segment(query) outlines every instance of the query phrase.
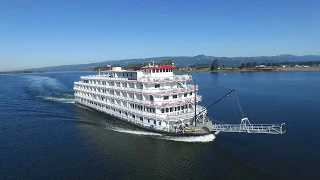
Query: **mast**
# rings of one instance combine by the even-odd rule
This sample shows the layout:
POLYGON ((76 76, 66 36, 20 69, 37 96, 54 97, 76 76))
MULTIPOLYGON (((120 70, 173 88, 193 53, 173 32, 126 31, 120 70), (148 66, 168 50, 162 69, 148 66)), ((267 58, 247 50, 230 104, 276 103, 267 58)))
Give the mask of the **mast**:
POLYGON ((194 102, 195 109, 194 113, 195 111, 194 121, 194 125, 196 128, 196 123, 197 113, 196 109, 197 105, 196 98, 197 94, 196 87, 196 79, 194 79, 194 95, 195 93, 194 97, 195 95, 194 102))

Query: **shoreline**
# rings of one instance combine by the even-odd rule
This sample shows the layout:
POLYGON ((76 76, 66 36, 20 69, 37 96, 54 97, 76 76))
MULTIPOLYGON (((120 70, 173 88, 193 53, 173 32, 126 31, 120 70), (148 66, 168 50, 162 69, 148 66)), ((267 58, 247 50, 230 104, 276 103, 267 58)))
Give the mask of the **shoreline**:
MULTIPOLYGON (((204 69, 187 71, 176 70, 173 72, 184 72, 188 73, 193 72, 208 72, 212 73, 227 72, 268 72, 299 72, 316 71, 320 71, 320 67, 315 67, 303 68, 305 67, 298 68, 294 67, 292 68, 272 68, 254 69, 225 69, 215 70, 213 71, 204 69)), ((19 72, 0 72, 0 75, 5 75, 24 74, 29 74, 44 73, 63 72, 98 72, 96 71, 23 71, 19 72)))
POLYGON ((294 71, 298 72, 315 71, 320 71, 320 67, 316 67, 302 68, 297 68, 293 67, 295 68, 273 68, 255 69, 225 69, 210 71, 212 70, 196 70, 182 71, 178 70, 174 72, 209 72, 213 73, 226 72, 294 72, 294 71))

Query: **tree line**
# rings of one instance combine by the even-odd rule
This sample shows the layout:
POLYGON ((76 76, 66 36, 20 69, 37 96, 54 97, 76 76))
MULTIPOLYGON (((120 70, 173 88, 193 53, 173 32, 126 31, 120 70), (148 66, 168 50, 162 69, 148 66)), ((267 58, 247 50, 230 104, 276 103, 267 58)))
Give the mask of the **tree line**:
MULTIPOLYGON (((122 67, 122 69, 129 70, 139 70, 143 67, 148 66, 149 64, 153 65, 153 63, 145 62, 143 63, 133 64, 125 65, 115 64, 111 64, 112 67, 122 67)), ((173 61, 168 59, 169 60, 163 60, 158 62, 154 62, 154 65, 172 65, 173 61)), ((99 71, 99 70, 101 71, 110 70, 110 67, 107 67, 107 65, 103 66, 99 66, 94 68, 93 71, 99 71)))
MULTIPOLYGON (((270 67, 279 67, 282 65, 293 67, 296 65, 315 66, 319 65, 320 61, 306 61, 292 62, 288 61, 286 62, 267 62, 269 63, 261 62, 262 63, 253 62, 241 63, 241 65, 232 67, 233 68, 246 69, 244 68, 249 69, 256 68, 256 66, 263 65, 270 67)), ((205 69, 213 71, 217 70, 220 68, 219 60, 215 59, 211 64, 194 64, 189 67, 198 70, 205 69)), ((146 66, 154 63, 145 62, 143 63, 125 65, 121 66, 120 64, 113 64, 112 67, 121 67, 126 70, 138 70, 142 67, 146 66)), ((168 59, 167 60, 163 60, 158 62, 154 62, 155 65, 170 65, 174 63, 172 60, 168 59)), ((92 70, 96 71, 101 70, 101 71, 105 70, 109 70, 109 67, 105 66, 98 66, 100 67, 96 67, 92 70)), ((225 69, 225 65, 220 66, 225 69)), ((177 69, 179 69, 178 66, 177 69)))

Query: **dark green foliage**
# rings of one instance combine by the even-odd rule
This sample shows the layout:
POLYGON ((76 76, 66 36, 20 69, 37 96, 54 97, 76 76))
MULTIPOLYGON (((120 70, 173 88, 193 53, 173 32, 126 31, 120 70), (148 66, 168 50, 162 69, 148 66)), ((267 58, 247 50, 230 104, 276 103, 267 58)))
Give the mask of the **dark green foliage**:
POLYGON ((160 64, 167 65, 172 65, 173 61, 172 63, 172 60, 168 59, 169 60, 164 60, 160 62, 160 64))
POLYGON ((252 68, 253 66, 254 65, 250 62, 249 62, 247 63, 246 64, 246 68, 252 68))
POLYGON ((217 70, 219 67, 219 63, 218 59, 215 59, 212 64, 210 69, 213 70, 217 70))
MULTIPOLYGON (((112 67, 121 67, 126 70, 138 70, 150 64, 151 64, 152 66, 153 62, 143 62, 145 63, 130 64, 122 66, 119 64, 113 64, 112 67)), ((158 62, 154 62, 155 65, 170 65, 174 62, 172 60, 168 59, 164 60, 158 62)), ((110 70, 110 68, 106 66, 98 66, 93 69, 93 71, 99 71, 100 68, 100 71, 110 70)))
POLYGON ((209 64, 197 64, 195 65, 191 65, 190 68, 201 69, 211 68, 211 65, 209 64))
POLYGON ((244 69, 246 67, 245 63, 243 63, 240 65, 240 69, 244 69))

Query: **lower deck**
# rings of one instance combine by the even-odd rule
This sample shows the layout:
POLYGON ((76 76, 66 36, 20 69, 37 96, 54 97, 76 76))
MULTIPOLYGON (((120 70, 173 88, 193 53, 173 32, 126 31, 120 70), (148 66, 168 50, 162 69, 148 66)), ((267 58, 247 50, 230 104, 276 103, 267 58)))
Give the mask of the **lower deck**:
POLYGON ((99 106, 93 104, 77 101, 75 102, 79 104, 93 109, 104 113, 115 117, 123 121, 140 128, 150 131, 169 135, 180 136, 196 136, 209 134, 213 133, 206 127, 210 126, 211 122, 197 123, 196 127, 190 124, 192 123, 180 124, 177 123, 173 125, 165 124, 164 125, 163 121, 157 121, 156 119, 152 120, 143 121, 143 117, 142 120, 138 120, 127 114, 112 110, 103 108, 99 106))

